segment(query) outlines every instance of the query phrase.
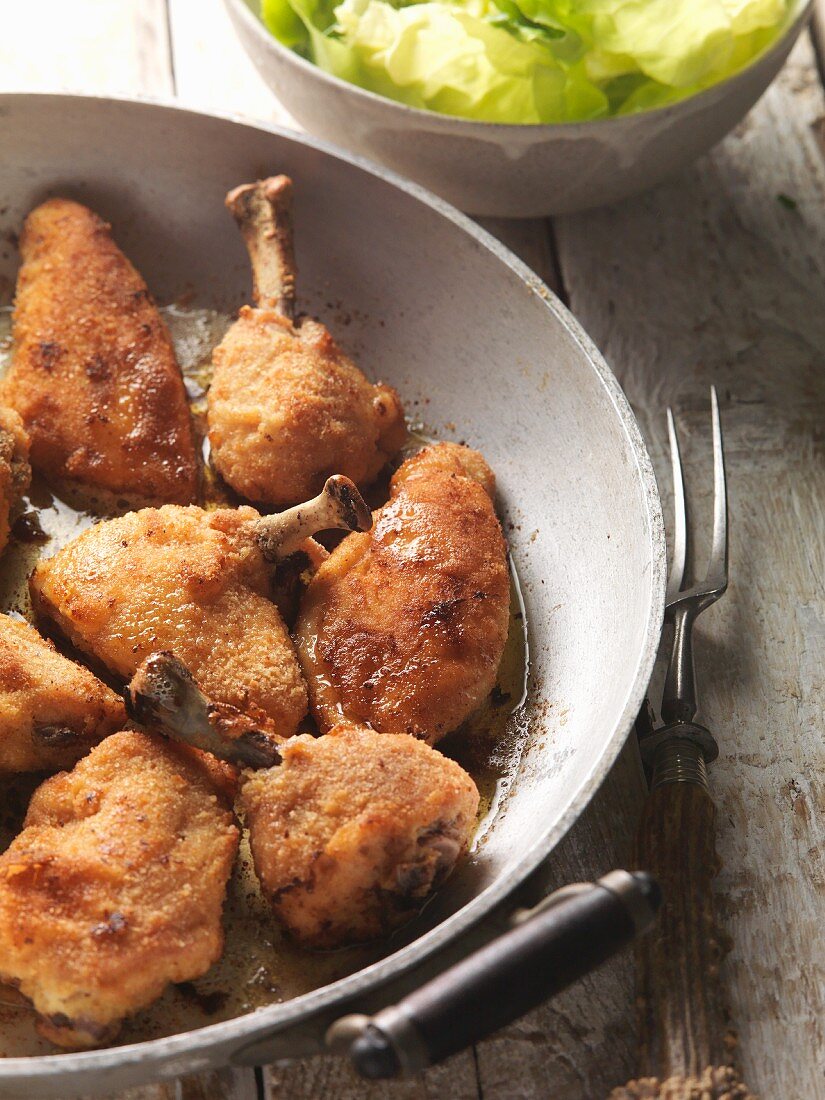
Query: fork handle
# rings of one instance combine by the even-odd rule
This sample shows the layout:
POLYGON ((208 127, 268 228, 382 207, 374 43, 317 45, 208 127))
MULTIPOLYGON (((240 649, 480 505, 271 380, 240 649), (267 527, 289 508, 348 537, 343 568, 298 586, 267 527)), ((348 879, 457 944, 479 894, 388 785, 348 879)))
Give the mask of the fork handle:
POLYGON ((722 1002, 718 970, 726 949, 714 913, 713 882, 719 868, 715 842, 716 808, 708 789, 703 751, 695 741, 673 738, 660 744, 655 755, 653 778, 636 837, 635 865, 652 873, 662 885, 663 902, 659 921, 652 933, 638 944, 637 973, 641 1079, 613 1092, 611 1100, 628 1100, 639 1097, 660 1097, 669 1100, 690 1100, 698 1096, 742 1100, 751 1095, 730 1064, 736 1037, 729 1026, 722 1002))

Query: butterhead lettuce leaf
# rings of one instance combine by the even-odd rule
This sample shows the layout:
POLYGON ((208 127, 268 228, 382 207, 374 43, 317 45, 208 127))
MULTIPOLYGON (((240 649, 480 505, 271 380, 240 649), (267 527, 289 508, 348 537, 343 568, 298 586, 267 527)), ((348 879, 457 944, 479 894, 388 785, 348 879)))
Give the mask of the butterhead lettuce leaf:
POLYGON ((797 0, 422 0, 261 0, 264 23, 280 41, 329 72, 373 92, 418 108, 484 121, 514 123, 573 122, 649 109, 677 101, 735 73, 763 51, 789 22, 797 0))

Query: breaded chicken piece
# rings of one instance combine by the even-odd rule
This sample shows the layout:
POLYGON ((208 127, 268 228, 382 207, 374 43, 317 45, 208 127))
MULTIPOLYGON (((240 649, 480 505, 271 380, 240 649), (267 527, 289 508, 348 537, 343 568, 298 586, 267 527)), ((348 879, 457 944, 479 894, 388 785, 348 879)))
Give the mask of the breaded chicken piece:
POLYGON ((20 242, 23 263, 19 272, 14 317, 14 358, 2 388, 2 398, 19 412, 31 437, 31 462, 65 497, 122 511, 122 499, 134 504, 193 501, 197 491, 197 463, 185 390, 170 337, 142 278, 113 241, 109 226, 85 206, 56 197, 32 210, 25 222, 20 242))
POLYGON ((493 508, 494 476, 480 454, 462 446, 442 442, 405 461, 392 479, 390 501, 375 514, 372 532, 348 536, 319 568, 305 591, 295 629, 296 646, 309 689, 311 710, 322 729, 330 729, 342 716, 385 733, 408 733, 434 743, 468 717, 492 690, 508 633, 509 581, 505 541, 493 508))
POLYGON ((0 407, 0 553, 6 547, 9 537, 12 519, 21 499, 30 486, 31 470, 29 463, 29 440, 21 418, 15 411, 9 408, 0 407))
POLYGON ((72 643, 123 679, 129 679, 148 655, 165 650, 176 653, 211 697, 251 714, 262 712, 286 736, 294 732, 307 710, 306 689, 286 627, 270 597, 270 568, 258 546, 255 523, 261 517, 250 507, 205 511, 199 508, 169 505, 158 509, 146 509, 94 525, 52 557, 37 564, 30 583, 36 611, 51 620, 72 643))
POLYGON ((348 530, 367 530, 373 519, 353 483, 333 476, 316 499, 279 514, 262 517, 250 507, 206 511, 193 505, 146 509, 95 525, 49 559, 39 562, 29 583, 36 612, 56 625, 75 646, 125 680, 150 656, 164 650, 177 655, 216 702, 232 706, 256 719, 260 717, 286 737, 292 734, 308 709, 306 690, 289 634, 270 595, 280 560, 305 547, 311 533, 336 527, 348 530))
POLYGON ((294 321, 295 272, 291 232, 291 180, 281 176, 235 189, 226 202, 239 224, 252 260, 257 308, 245 307, 213 355, 214 372, 208 395, 208 419, 212 461, 227 483, 247 499, 283 507, 317 493, 327 475, 339 471, 361 487, 370 484, 405 441, 406 432, 400 400, 390 386, 371 384, 337 345, 325 327, 315 320, 294 321))
POLYGON ((98 742, 123 726, 126 716, 122 699, 86 669, 63 656, 29 624, 0 614, 0 775, 29 771, 56 770, 71 766, 98 742))
POLYGON ((293 738, 280 748, 281 766, 243 773, 239 805, 248 826, 255 870, 277 916, 295 939, 309 947, 328 948, 363 942, 385 935, 414 915, 465 854, 475 828, 479 796, 473 780, 454 762, 422 742, 404 735, 383 734, 344 722, 319 739, 304 735, 293 738))
POLYGON ((230 761, 244 761, 261 770, 242 772, 239 805, 246 817, 256 873, 278 917, 296 939, 309 946, 328 948, 361 942, 386 934, 409 918, 448 875, 466 851, 475 826, 479 797, 475 784, 459 765, 420 741, 406 735, 384 734, 344 721, 323 737, 298 736, 285 740, 206 698, 185 667, 173 654, 158 653, 145 663, 129 685, 130 707, 145 721, 167 736, 230 761))
POLYGON ((65 1048, 93 1047, 113 1040, 123 1019, 158 998, 168 983, 200 977, 220 956, 223 945, 221 913, 228 878, 240 839, 231 814, 199 764, 177 747, 140 732, 128 731, 110 736, 72 770, 49 779, 34 793, 21 834, 0 858, 0 979, 17 987, 35 1006, 43 1035, 65 1048))

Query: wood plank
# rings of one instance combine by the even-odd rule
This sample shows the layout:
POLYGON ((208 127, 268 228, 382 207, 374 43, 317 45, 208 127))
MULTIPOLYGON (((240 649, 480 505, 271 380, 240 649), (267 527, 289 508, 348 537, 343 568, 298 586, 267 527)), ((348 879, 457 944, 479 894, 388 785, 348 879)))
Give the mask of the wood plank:
POLYGON ((707 520, 710 500, 708 386, 714 381, 720 389, 731 487, 732 585, 727 597, 701 620, 697 660, 704 714, 721 741, 721 756, 710 772, 720 816, 722 914, 735 943, 723 969, 740 1035, 745 1079, 760 1096, 825 1097, 825 961, 821 950, 825 879, 822 713, 825 700, 822 657, 825 626, 822 428, 825 411, 825 170, 814 130, 821 131, 825 106, 810 43, 803 39, 779 81, 729 139, 693 169, 646 196, 594 213, 559 219, 556 226, 562 269, 572 307, 613 365, 635 408, 666 486, 664 407, 671 402, 683 427, 697 516, 707 520))
MULTIPOLYGON (((635 1021, 633 1011, 633 976, 632 953, 619 956, 547 1004, 477 1047, 480 1086, 484 1100, 502 1100, 562 1097, 566 1100, 592 1100, 605 1096, 617 1079, 627 1079, 635 1057, 635 1021)), ((595 798, 550 859, 546 874, 548 891, 570 882, 593 880, 613 868, 629 865, 632 839, 645 789, 637 743, 631 738, 595 798)))
POLYGON ((183 1077, 173 1082, 153 1084, 126 1090, 113 1095, 105 1100, 259 1100, 260 1094, 254 1070, 239 1070, 228 1069, 183 1077))
POLYGON ((47 0, 40 4, 4 4, 0 40, 0 79, 4 91, 82 91, 101 94, 114 93, 128 94, 140 92, 166 96, 172 92, 171 70, 169 66, 165 0, 91 0, 70 4, 55 0, 47 0))
POLYGON ((267 1069, 265 1097, 269 1100, 313 1100, 319 1097, 329 1097, 335 1100, 444 1100, 480 1100, 473 1054, 468 1051, 456 1056, 441 1066, 435 1067, 417 1078, 393 1082, 368 1082, 359 1077, 344 1059, 320 1057, 287 1064, 277 1064, 267 1069))
POLYGON ((176 92, 181 101, 199 109, 227 113, 236 113, 297 129, 297 125, 281 105, 258 74, 235 34, 222 0, 168 0, 169 20, 176 92))

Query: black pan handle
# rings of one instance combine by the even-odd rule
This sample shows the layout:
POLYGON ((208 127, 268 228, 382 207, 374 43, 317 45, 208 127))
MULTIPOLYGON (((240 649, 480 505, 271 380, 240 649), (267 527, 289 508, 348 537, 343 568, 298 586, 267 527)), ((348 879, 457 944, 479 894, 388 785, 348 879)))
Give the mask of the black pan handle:
POLYGON ((337 1020, 327 1032, 327 1044, 335 1050, 347 1049, 358 1073, 371 1080, 414 1074, 454 1054, 525 1014, 610 958, 652 924, 661 899, 656 881, 645 873, 616 870, 593 883, 565 887, 546 898, 533 909, 517 913, 509 931, 375 1016, 351 1015, 337 1020))

